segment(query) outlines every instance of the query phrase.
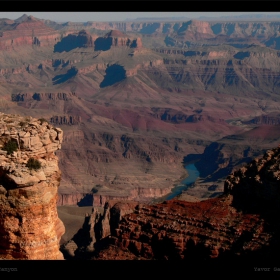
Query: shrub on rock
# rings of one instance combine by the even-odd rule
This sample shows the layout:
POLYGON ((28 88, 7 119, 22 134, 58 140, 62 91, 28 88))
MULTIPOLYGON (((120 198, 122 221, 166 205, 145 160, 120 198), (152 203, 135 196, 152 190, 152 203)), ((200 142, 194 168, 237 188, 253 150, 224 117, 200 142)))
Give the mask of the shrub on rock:
POLYGON ((27 163, 26 165, 30 170, 32 169, 37 170, 41 168, 41 164, 38 160, 33 158, 29 158, 27 163))
POLYGON ((9 155, 11 154, 15 151, 17 151, 18 147, 17 143, 14 141, 10 140, 4 145, 3 150, 7 151, 8 156, 9 155))

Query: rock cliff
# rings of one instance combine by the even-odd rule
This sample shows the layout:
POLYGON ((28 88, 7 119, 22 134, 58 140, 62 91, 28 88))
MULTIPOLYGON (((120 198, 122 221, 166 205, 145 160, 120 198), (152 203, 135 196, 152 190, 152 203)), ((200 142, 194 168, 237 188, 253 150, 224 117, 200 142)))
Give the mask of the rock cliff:
MULTIPOLYGON (((198 202, 190 202, 173 200, 153 205, 138 204, 134 202, 105 202, 103 215, 97 208, 93 208, 92 214, 87 216, 83 230, 76 237, 76 255, 72 251, 72 256, 79 257, 87 255, 86 257, 100 260, 143 259, 149 259, 202 261, 214 259, 225 260, 233 259, 254 260, 271 260, 280 247, 279 240, 280 229, 278 216, 280 194, 278 186, 279 175, 280 147, 267 151, 262 158, 256 159, 231 175, 226 180, 224 186, 224 194, 220 197, 198 202), (83 246, 79 246, 78 236, 88 237, 83 239, 83 246)), ((65 252, 75 243, 72 239, 64 248, 65 252)))
POLYGON ((217 258, 224 259, 230 257, 245 256, 249 256, 253 251, 257 251, 266 246, 272 238, 272 233, 264 230, 266 222, 257 215, 253 214, 243 214, 231 206, 231 196, 194 203, 175 200, 152 206, 142 205, 137 206, 131 214, 124 216, 116 229, 109 242, 110 246, 109 249, 101 250, 97 255, 96 259, 120 259, 114 252, 114 248, 131 251, 137 258, 139 256, 147 259, 186 260, 207 260, 217 258))
POLYGON ((136 49, 142 48, 142 41, 140 37, 134 38, 131 37, 125 34, 118 30, 112 30, 103 37, 99 37, 95 40, 94 44, 95 46, 95 50, 100 50, 104 51, 108 50, 112 47, 121 47, 138 48, 136 49))
POLYGON ((233 196, 233 204, 235 207, 247 212, 256 212, 265 215, 270 215, 279 211, 280 189, 279 191, 280 169, 280 145, 277 148, 267 151, 262 158, 257 158, 245 166, 236 171, 226 179, 224 187, 224 192, 233 196))
POLYGON ((61 129, 56 128, 49 124, 43 119, 37 119, 29 117, 21 117, 17 115, 8 115, 0 113, 0 205, 0 259, 56 260, 64 258, 59 250, 60 237, 65 233, 64 225, 58 217, 56 207, 57 195, 57 191, 60 181, 61 173, 58 166, 58 159, 54 152, 61 148, 63 133, 61 129))

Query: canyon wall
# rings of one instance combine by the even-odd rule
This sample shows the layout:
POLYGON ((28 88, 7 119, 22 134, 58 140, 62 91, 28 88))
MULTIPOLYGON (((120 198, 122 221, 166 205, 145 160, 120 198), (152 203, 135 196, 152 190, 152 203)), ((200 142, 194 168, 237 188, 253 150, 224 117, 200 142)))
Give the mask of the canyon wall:
POLYGON ((278 217, 280 193, 278 188, 279 174, 280 146, 272 150, 268 150, 262 158, 256 159, 227 177, 224 186, 224 194, 220 197, 198 202, 190 202, 173 200, 153 205, 138 204, 134 202, 124 201, 110 201, 105 203, 103 212, 97 208, 93 208, 91 213, 86 216, 83 229, 71 240, 61 248, 66 258, 79 258, 83 257, 100 260, 127 260, 146 259, 169 260, 208 261, 212 259, 223 260, 252 260, 257 261, 272 260, 279 249, 279 221, 278 217), (71 249, 75 243, 76 247, 75 254, 71 249))
POLYGON ((58 166, 58 159, 55 154, 56 150, 61 148, 63 133, 61 129, 53 127, 43 120, 40 120, 29 117, 21 117, 17 115, 8 115, 1 113, 0 118, 0 221, 0 259, 56 260, 64 258, 59 250, 59 244, 61 237, 65 231, 64 225, 58 217, 56 205, 57 199, 57 193, 60 182, 61 173, 58 166))

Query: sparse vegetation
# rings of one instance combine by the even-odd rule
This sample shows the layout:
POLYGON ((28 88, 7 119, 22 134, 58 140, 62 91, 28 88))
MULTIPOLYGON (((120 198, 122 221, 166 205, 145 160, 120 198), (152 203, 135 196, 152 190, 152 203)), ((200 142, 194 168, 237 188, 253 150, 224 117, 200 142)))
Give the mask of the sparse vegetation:
POLYGON ((17 151, 18 147, 17 143, 14 141, 10 140, 4 145, 3 150, 8 152, 6 153, 9 155, 16 151, 17 151))
POLYGON ((39 120, 41 123, 41 125, 45 122, 49 123, 48 122, 45 118, 40 118, 39 120))
POLYGON ((27 163, 26 165, 31 171, 32 169, 37 170, 41 168, 41 163, 37 160, 38 159, 30 158, 27 163))

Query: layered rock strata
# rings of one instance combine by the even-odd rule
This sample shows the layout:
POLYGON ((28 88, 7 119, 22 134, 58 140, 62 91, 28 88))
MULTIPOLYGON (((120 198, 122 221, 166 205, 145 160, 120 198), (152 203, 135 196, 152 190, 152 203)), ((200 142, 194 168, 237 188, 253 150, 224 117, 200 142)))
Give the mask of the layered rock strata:
MULTIPOLYGON (((109 248, 100 251, 94 259, 124 259, 118 256, 117 251, 128 251, 138 257, 149 259, 184 260, 203 260, 219 258, 219 259, 232 258, 240 256, 246 256, 251 257, 252 252, 259 252, 269 244, 272 238, 272 233, 265 230, 266 223, 259 215, 251 214, 243 214, 231 206, 232 196, 220 198, 210 199, 206 201, 193 203, 189 202, 175 200, 152 206, 144 205, 138 205, 131 214, 124 216, 109 241, 109 248)), ((114 206, 111 211, 113 212, 114 206)))
POLYGON ((14 49, 18 47, 22 47, 23 45, 38 46, 40 47, 45 46, 53 46, 60 38, 60 34, 55 30, 46 26, 42 21, 38 20, 31 16, 28 16, 23 22, 10 24, 7 29, 0 35, 0 50, 9 50, 14 49))
POLYGON ((63 133, 61 129, 53 127, 44 120, 40 120, 32 118, 21 117, 17 115, 8 115, 1 113, 0 118, 0 221, 0 259, 56 260, 63 259, 59 246, 60 239, 65 231, 64 225, 58 217, 56 205, 57 197, 57 192, 60 181, 61 173, 58 166, 58 159, 54 152, 61 148, 63 133), (37 165, 30 165, 31 157, 37 165), (12 148, 8 149, 8 143, 13 143, 12 148))

